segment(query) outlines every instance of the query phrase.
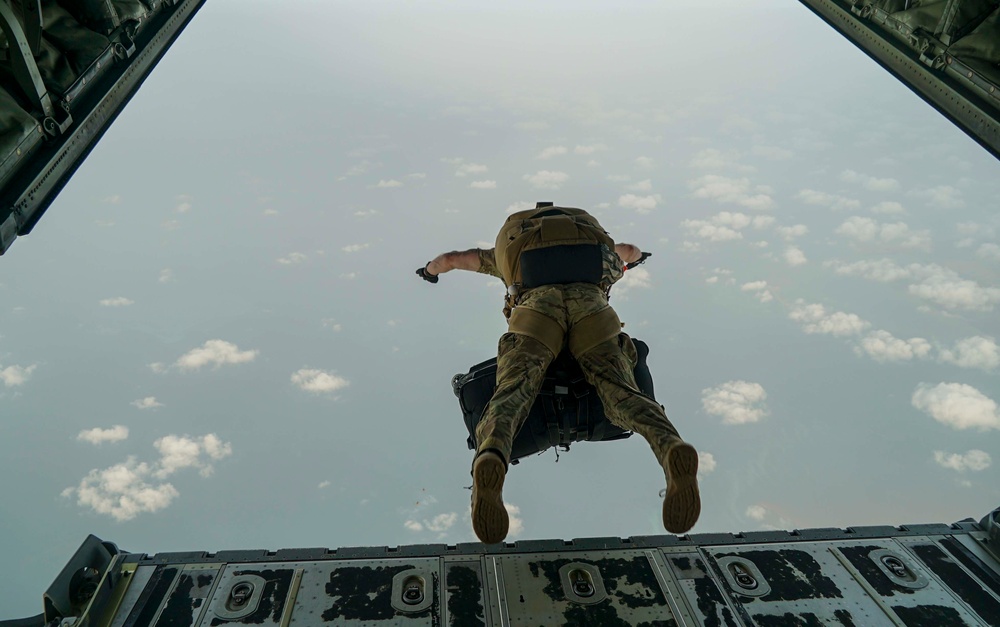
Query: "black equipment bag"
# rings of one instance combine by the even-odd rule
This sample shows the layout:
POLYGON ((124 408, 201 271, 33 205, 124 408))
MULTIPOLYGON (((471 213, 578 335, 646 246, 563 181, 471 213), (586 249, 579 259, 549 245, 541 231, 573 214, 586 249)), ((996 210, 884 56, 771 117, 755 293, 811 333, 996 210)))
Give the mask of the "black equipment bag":
MULTIPOLYGON (((606 418, 603 406, 594 387, 587 383, 581 368, 568 350, 564 350, 553 362, 546 373, 541 389, 520 431, 515 435, 510 462, 515 465, 520 458, 545 451, 552 446, 562 446, 568 450, 570 444, 577 441, 603 441, 627 438, 633 434, 614 425, 606 418)), ((476 449, 475 431, 495 390, 497 361, 495 357, 472 367, 467 374, 456 374, 452 381, 453 391, 458 398, 469 435, 467 442, 469 449, 476 449)), ((652 379, 646 364, 649 348, 643 341, 633 339, 638 359, 633 372, 639 389, 647 396, 655 400, 652 379)))

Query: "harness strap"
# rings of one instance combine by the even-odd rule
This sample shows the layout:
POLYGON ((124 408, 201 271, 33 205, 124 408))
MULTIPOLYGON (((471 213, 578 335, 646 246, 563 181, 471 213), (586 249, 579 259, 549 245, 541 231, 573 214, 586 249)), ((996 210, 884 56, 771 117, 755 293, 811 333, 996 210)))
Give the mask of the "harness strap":
POLYGON ((616 337, 621 332, 622 324, 613 308, 609 306, 585 318, 570 329, 568 343, 570 351, 575 357, 579 357, 603 342, 616 337))
POLYGON ((565 342, 566 331, 557 321, 537 311, 523 307, 514 307, 508 322, 510 332, 525 335, 537 340, 547 347, 552 352, 553 356, 558 356, 565 342))

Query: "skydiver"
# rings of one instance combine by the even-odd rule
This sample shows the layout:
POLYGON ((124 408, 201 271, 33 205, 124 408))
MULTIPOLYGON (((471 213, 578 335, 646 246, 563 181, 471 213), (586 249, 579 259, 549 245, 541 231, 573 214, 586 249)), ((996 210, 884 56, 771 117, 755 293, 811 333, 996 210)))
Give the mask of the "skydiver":
POLYGON ((700 496, 697 482, 698 454, 693 446, 683 441, 660 405, 640 392, 632 373, 638 356, 631 338, 621 331, 620 319, 608 302, 610 288, 628 269, 649 257, 633 244, 615 243, 594 218, 581 209, 553 207, 551 203, 538 203, 537 208, 511 214, 498 235, 494 248, 443 252, 415 272, 427 282, 438 283, 440 275, 456 269, 479 272, 500 278, 508 288, 504 310, 510 328, 499 340, 495 391, 476 429, 477 453, 473 461, 472 520, 477 537, 487 545, 504 541, 510 522, 501 495, 514 437, 528 415, 552 359, 567 347, 598 394, 609 420, 620 428, 637 432, 646 439, 664 472, 667 486, 661 512, 665 530, 683 534, 692 528, 700 515, 700 496))

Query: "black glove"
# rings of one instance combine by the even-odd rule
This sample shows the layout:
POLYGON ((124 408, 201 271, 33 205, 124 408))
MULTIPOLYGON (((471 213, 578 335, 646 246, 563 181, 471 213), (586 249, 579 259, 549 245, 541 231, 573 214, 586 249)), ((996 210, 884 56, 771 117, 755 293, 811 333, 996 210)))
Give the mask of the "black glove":
POLYGON ((625 269, 631 269, 645 262, 647 258, 651 256, 651 253, 646 252, 642 252, 640 259, 634 262, 625 265, 625 269))
POLYGON ((416 270, 416 274, 426 281, 436 284, 439 280, 439 276, 431 273, 427 270, 427 266, 430 262, 423 267, 421 267, 416 270))

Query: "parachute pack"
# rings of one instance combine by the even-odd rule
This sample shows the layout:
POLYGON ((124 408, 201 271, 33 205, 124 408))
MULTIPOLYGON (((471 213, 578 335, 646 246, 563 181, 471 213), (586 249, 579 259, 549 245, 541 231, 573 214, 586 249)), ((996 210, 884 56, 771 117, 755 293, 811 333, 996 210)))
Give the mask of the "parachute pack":
MULTIPOLYGON (((561 446, 568 450, 570 444, 579 441, 606 441, 626 438, 633 434, 612 424, 607 418, 595 388, 587 383, 581 368, 568 351, 564 350, 553 361, 546 373, 543 383, 525 422, 513 441, 510 463, 516 464, 520 458, 543 452, 553 446, 561 446)), ((456 374, 452 380, 453 391, 458 399, 469 435, 467 442, 469 449, 476 449, 475 431, 495 390, 496 382, 497 360, 493 358, 473 366, 466 374, 456 374)), ((633 339, 638 359, 633 371, 638 386, 641 392, 654 400, 653 383, 646 361, 650 349, 643 341, 633 339)))

